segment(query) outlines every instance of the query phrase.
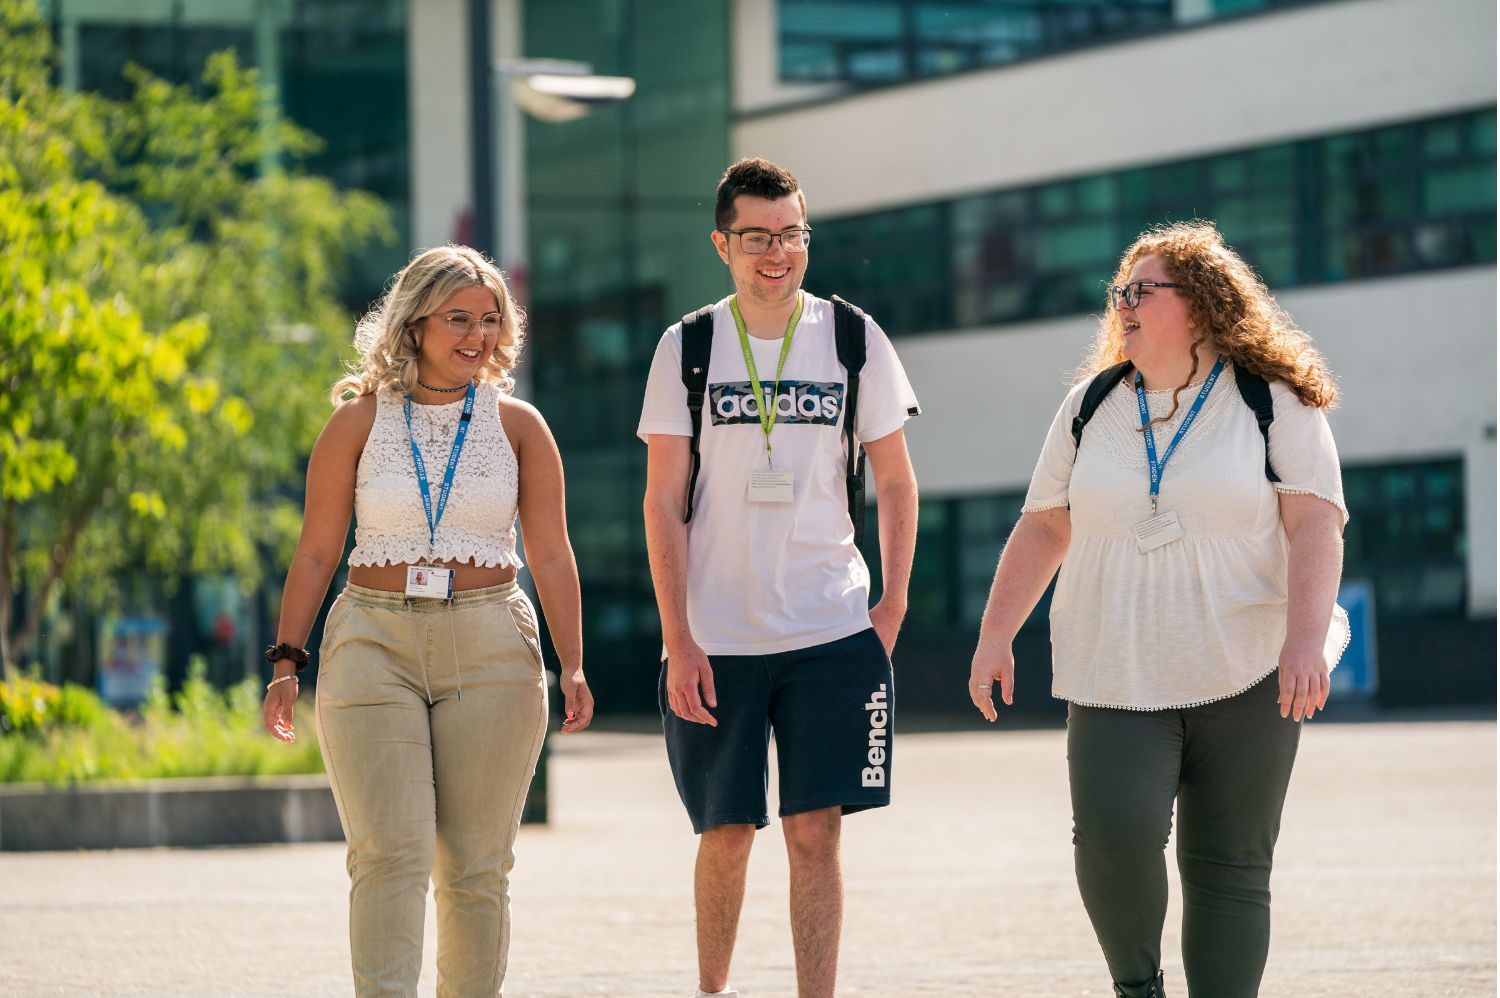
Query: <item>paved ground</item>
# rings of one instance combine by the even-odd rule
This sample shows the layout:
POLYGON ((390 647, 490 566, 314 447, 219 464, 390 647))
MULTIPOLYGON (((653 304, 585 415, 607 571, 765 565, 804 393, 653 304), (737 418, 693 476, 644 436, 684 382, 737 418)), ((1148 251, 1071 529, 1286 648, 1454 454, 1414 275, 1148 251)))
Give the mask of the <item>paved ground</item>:
MULTIPOLYGON (((1345 996, 1487 996, 1496 994, 1496 731, 1493 720, 1310 725, 1294 777, 1273 881, 1275 926, 1265 998, 1345 996)), ((1102 996, 1109 990, 1072 878, 1061 730, 903 735, 898 747, 897 806, 850 819, 844 836, 849 899, 840 994, 878 996, 1102 996)), ((348 995, 345 889, 341 845, 0 856, 0 995, 348 995)), ((507 996, 686 996, 692 993, 694 971, 690 893, 693 838, 676 802, 658 736, 589 732, 559 744, 553 758, 553 823, 523 830, 513 888, 515 923, 507 996)), ((750 998, 794 994, 783 846, 773 826, 757 843, 733 983, 750 998)), ((1169 993, 1183 997, 1173 908, 1166 940, 1169 993)), ((434 993, 431 920, 422 995, 434 993)))

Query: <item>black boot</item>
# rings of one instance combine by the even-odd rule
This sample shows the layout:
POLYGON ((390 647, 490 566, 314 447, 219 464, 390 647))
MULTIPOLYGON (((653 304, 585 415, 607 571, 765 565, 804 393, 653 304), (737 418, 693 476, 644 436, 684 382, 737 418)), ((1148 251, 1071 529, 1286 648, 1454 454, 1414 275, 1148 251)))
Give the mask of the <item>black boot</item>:
POLYGON ((1113 987, 1116 998, 1165 998, 1163 973, 1159 971, 1155 977, 1143 983, 1131 985, 1125 985, 1116 982, 1113 987))

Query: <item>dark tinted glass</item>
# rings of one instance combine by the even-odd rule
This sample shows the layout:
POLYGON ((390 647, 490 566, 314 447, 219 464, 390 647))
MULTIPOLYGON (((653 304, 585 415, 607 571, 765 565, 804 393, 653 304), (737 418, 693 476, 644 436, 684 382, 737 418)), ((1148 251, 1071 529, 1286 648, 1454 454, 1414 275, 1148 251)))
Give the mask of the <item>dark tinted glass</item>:
POLYGON ((869 309, 893 335, 1098 311, 1121 251, 1150 225, 1201 217, 1215 220, 1228 241, 1275 289, 1495 261, 1495 111, 1485 111, 1062 181, 818 222, 818 245, 809 258, 808 288, 821 296, 837 292, 869 309))

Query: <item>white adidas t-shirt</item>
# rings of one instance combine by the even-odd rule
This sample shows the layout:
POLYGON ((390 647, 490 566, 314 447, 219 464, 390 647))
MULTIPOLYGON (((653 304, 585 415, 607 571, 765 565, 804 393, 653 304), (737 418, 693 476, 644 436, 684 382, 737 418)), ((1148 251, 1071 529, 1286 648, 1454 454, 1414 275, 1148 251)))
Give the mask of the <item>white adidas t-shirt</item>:
MULTIPOLYGON (((749 475, 766 468, 765 441, 728 297, 713 306, 714 332, 700 442, 702 458, 688 540, 687 614, 692 636, 707 655, 770 654, 823 644, 869 628, 869 570, 854 543, 845 483, 846 458, 842 435, 846 375, 837 358, 832 304, 803 292, 804 309, 788 353, 777 396, 778 416, 771 439, 774 466, 794 475, 793 499, 785 503, 749 502, 747 496, 749 475)), ((919 412, 917 401, 889 339, 873 320, 868 320, 855 430, 861 442, 883 438, 919 412)), ((671 326, 661 339, 650 372, 638 434, 692 435, 681 371, 681 323, 671 326)), ((749 338, 764 392, 769 393, 784 341, 749 338)))

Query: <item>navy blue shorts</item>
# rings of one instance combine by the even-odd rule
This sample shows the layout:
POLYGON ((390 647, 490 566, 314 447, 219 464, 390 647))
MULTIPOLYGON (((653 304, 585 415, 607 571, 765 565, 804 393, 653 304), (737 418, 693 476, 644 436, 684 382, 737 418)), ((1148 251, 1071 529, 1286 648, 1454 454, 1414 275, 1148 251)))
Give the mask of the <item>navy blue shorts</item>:
POLYGON ((893 681, 890 661, 874 628, 829 643, 769 655, 709 657, 719 707, 711 710, 718 727, 682 720, 667 707, 665 662, 659 683, 659 699, 669 759, 676 785, 697 834, 720 824, 767 825, 768 746, 771 733, 776 733, 781 817, 836 806, 845 814, 889 804, 893 723, 893 681))

